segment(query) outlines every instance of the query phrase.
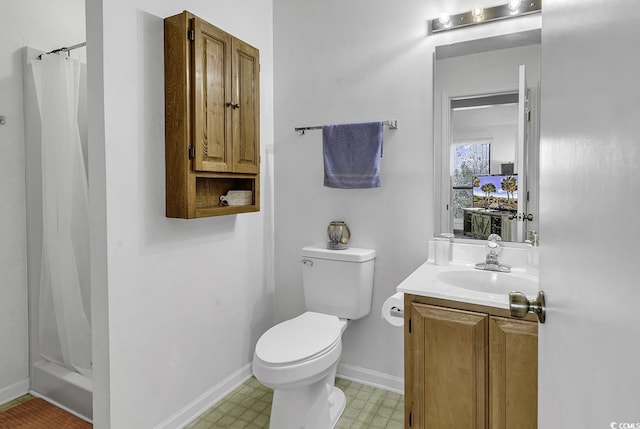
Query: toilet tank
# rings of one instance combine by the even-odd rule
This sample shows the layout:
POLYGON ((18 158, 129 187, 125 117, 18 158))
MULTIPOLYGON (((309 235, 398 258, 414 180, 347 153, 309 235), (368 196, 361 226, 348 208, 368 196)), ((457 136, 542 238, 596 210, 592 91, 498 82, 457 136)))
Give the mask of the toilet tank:
POLYGON ((310 311, 334 315, 341 318, 354 319, 362 318, 371 311, 375 253, 374 249, 350 248, 343 250, 330 250, 320 246, 309 246, 302 249, 303 281, 306 309, 310 311))

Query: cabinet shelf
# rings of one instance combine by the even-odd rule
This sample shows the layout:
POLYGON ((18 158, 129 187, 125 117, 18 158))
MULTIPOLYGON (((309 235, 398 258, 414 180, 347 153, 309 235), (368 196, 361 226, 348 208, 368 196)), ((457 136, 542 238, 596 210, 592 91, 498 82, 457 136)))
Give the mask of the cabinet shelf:
POLYGON ((196 218, 216 216, 234 214, 246 213, 259 211, 259 208, 255 205, 248 205, 246 206, 218 206, 200 207, 196 208, 196 218))
POLYGON ((233 175, 219 175, 211 174, 209 175, 196 175, 195 181, 196 195, 196 217, 249 212, 259 210, 259 191, 255 176, 233 175), (230 206, 222 205, 220 201, 220 196, 224 195, 231 190, 248 190, 252 191, 253 199, 252 204, 240 206, 230 206))

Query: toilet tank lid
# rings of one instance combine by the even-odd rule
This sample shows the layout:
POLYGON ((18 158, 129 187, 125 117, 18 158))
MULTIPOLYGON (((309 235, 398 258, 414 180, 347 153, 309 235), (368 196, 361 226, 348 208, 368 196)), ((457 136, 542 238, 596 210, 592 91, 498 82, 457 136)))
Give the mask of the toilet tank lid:
POLYGON ((342 250, 335 250, 327 249, 326 246, 313 245, 302 248, 302 257, 352 262, 363 262, 376 258, 376 253, 374 249, 356 248, 352 247, 342 250))

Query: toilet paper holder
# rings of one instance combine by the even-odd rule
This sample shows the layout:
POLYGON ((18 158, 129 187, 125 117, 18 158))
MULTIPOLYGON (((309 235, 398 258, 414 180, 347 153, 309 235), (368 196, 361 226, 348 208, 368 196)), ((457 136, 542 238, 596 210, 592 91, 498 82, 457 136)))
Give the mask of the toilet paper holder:
POLYGON ((394 317, 404 318, 404 310, 401 309, 395 306, 392 306, 390 310, 390 315, 394 317))
POLYGON ((384 302, 381 309, 381 315, 383 319, 393 326, 400 327, 404 325, 404 295, 402 292, 398 292, 393 295, 387 298, 384 302))

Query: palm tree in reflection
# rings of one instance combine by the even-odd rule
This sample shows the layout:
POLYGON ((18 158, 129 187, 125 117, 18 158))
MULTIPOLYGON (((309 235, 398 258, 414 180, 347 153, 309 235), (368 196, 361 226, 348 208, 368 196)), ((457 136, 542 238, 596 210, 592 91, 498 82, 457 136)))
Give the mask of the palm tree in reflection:
POLYGON ((501 182, 501 189, 507 193, 507 203, 510 204, 514 195, 518 188, 517 185, 517 179, 513 176, 506 176, 501 182))
POLYGON ((489 208, 490 202, 491 193, 496 192, 497 189, 493 183, 486 183, 480 188, 485 194, 486 195, 485 200, 485 208, 489 208))

